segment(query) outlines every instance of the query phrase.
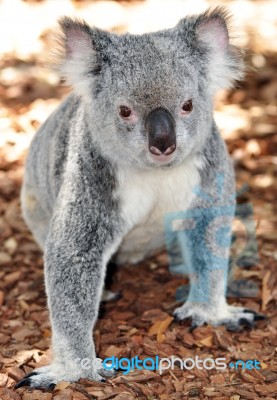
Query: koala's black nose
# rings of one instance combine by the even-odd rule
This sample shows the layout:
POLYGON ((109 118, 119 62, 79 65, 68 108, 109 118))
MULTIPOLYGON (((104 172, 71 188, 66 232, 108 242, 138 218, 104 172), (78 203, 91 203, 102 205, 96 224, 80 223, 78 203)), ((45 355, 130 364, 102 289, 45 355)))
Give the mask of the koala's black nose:
POLYGON ((176 143, 175 122, 173 117, 170 112, 163 108, 158 108, 149 113, 146 119, 145 127, 148 134, 149 146, 149 151, 153 154, 157 156, 165 155, 169 155, 175 151, 176 147, 176 143))

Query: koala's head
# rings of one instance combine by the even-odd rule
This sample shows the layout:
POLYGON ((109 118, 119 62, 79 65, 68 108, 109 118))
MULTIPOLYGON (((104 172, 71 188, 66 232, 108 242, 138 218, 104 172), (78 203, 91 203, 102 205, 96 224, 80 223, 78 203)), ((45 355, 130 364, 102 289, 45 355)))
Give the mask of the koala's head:
POLYGON ((120 163, 145 168, 155 168, 176 165, 201 149, 211 128, 212 120, 213 96, 218 89, 228 87, 243 75, 243 65, 240 51, 230 43, 227 22, 228 18, 224 10, 216 8, 198 16, 187 17, 181 20, 175 28, 142 35, 117 35, 89 27, 85 22, 65 17, 61 20, 63 53, 61 68, 63 75, 83 101, 91 133, 105 155, 120 163))

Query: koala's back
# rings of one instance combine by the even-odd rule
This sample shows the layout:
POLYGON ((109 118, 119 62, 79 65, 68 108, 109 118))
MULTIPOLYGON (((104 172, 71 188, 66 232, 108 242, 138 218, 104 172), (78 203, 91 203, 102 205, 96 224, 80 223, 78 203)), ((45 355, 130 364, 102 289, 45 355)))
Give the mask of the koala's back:
POLYGON ((67 158, 70 131, 70 127, 77 114, 79 106, 79 99, 71 93, 49 117, 37 132, 31 144, 26 161, 24 180, 21 195, 21 201, 24 218, 42 249, 45 238, 48 224, 50 220, 57 195, 61 184, 64 168, 67 158))

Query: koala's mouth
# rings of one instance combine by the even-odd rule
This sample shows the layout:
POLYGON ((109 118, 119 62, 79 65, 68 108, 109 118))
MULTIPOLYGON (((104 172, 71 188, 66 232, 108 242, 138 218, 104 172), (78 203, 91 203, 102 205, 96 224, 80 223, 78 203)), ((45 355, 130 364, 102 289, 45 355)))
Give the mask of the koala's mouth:
POLYGON ((175 156, 175 154, 165 155, 166 154, 157 155, 150 153, 150 159, 156 163, 157 164, 162 164, 162 165, 170 163, 174 160, 175 156))

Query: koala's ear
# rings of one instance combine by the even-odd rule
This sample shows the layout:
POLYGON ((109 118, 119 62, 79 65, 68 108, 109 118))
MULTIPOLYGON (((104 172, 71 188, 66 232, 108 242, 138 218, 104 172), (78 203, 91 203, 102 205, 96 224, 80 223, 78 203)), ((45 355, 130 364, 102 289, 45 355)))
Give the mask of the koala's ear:
POLYGON ((191 44, 201 49, 205 49, 207 56, 207 64, 208 72, 211 88, 213 92, 219 89, 231 87, 235 81, 240 80, 244 74, 244 67, 241 50, 230 42, 230 16, 224 8, 220 7, 216 7, 215 9, 210 9, 204 13, 196 17, 192 17, 189 24, 190 31, 193 33, 191 44))
POLYGON ((68 17, 64 17, 59 20, 61 31, 58 37, 58 43, 59 45, 56 53, 58 62, 56 63, 61 74, 68 84, 72 85, 80 95, 86 94, 93 81, 93 77, 94 77, 100 74, 103 67, 103 45, 105 41, 108 41, 108 33, 95 28, 92 28, 82 20, 74 19, 68 17))
POLYGON ((198 39, 209 48, 209 58, 208 73, 209 73, 212 90, 216 91, 218 89, 231 87, 234 82, 242 78, 244 74, 244 66, 242 56, 242 51, 234 45, 230 43, 230 16, 226 10, 218 6, 217 8, 210 10, 199 16, 196 23, 196 34, 198 39))
POLYGON ((229 43, 228 20, 229 22, 230 17, 224 9, 220 8, 217 8, 213 10, 209 10, 203 14, 198 17, 196 21, 196 34, 198 38, 209 46, 213 47, 215 51, 221 51, 223 52, 228 49, 229 43))

